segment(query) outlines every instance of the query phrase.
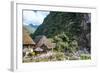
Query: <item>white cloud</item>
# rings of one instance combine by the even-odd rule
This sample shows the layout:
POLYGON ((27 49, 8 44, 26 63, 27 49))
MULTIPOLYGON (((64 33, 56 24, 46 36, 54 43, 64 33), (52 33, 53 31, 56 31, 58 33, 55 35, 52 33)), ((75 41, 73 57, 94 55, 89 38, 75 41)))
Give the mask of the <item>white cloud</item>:
POLYGON ((30 11, 26 10, 28 11, 23 11, 23 24, 26 25, 31 24, 35 25, 39 25, 43 23, 44 18, 50 13, 48 12, 44 11, 46 12, 42 11, 30 11))

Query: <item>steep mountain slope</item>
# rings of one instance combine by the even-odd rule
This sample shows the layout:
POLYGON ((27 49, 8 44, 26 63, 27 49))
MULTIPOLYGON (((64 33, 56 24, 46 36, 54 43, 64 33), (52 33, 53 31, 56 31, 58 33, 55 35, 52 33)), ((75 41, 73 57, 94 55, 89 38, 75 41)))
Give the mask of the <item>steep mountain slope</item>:
MULTIPOLYGON (((40 35, 44 35, 49 38, 55 38, 55 36, 61 35, 65 36, 64 35, 68 37, 70 40, 71 41, 76 40, 78 44, 79 48, 87 48, 87 51, 88 49, 90 53, 91 44, 90 46, 90 42, 91 40, 90 37, 91 27, 90 16, 92 16, 88 13, 79 13, 63 12, 50 12, 50 14, 45 18, 43 23, 40 25, 32 36, 33 40, 35 38, 33 37, 40 35), (65 34, 62 34, 63 33, 65 34)), ((60 41, 64 39, 62 37, 60 41)))

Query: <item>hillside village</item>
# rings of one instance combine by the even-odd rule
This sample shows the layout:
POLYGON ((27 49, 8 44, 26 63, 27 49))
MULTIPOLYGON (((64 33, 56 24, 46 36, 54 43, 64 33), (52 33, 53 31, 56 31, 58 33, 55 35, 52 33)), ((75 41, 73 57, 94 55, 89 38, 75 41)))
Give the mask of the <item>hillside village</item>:
POLYGON ((29 36, 28 32, 25 29, 23 29, 23 56, 24 58, 27 58, 27 57, 32 57, 31 59, 33 58, 34 60, 35 58, 40 58, 40 57, 43 57, 44 58, 44 57, 48 57, 51 56, 53 54, 53 48, 55 48, 55 43, 52 43, 50 40, 47 39, 46 36, 42 35, 41 36, 37 36, 35 39, 35 40, 32 40, 32 38, 29 36), (34 57, 34 58, 33 57, 34 57))
POLYGON ((64 12, 55 12, 51 11, 44 20, 42 24, 37 27, 35 30, 31 28, 34 27, 32 24, 28 26, 23 26, 23 50, 23 55, 22 59, 24 63, 29 62, 41 62, 56 61, 73 60, 90 60, 91 58, 91 14, 89 13, 82 13, 64 12), (28 27, 26 28, 24 28, 24 27, 28 27), (29 32, 28 30, 29 28, 29 32))

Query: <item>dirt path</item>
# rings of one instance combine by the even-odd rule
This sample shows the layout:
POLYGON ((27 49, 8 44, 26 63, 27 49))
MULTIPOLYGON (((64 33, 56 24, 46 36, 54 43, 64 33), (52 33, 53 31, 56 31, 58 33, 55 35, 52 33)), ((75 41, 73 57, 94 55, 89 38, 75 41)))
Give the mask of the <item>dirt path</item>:
POLYGON ((47 52, 49 53, 39 55, 37 56, 33 56, 33 59, 38 59, 47 58, 53 55, 53 53, 51 52, 47 52))

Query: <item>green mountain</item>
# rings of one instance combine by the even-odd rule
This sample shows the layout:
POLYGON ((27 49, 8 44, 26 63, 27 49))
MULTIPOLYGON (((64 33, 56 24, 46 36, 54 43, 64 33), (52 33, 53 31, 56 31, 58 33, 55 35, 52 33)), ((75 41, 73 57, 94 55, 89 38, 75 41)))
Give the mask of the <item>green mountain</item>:
POLYGON ((72 41, 77 41, 75 42, 79 44, 77 44, 79 49, 84 48, 85 48, 90 52, 91 45, 90 44, 91 38, 90 40, 91 27, 90 16, 92 16, 88 13, 80 13, 64 12, 50 12, 50 13, 44 20, 44 21, 37 29, 34 33, 34 34, 31 35, 33 39, 37 36, 40 35, 44 35, 48 38, 52 38, 54 41, 54 42, 58 43, 59 41, 60 45, 61 45, 65 48, 68 48, 69 46, 69 45, 72 46, 74 45, 70 45, 69 43, 73 44, 72 43, 74 42, 72 41), (64 46, 68 45, 67 47, 64 46))

